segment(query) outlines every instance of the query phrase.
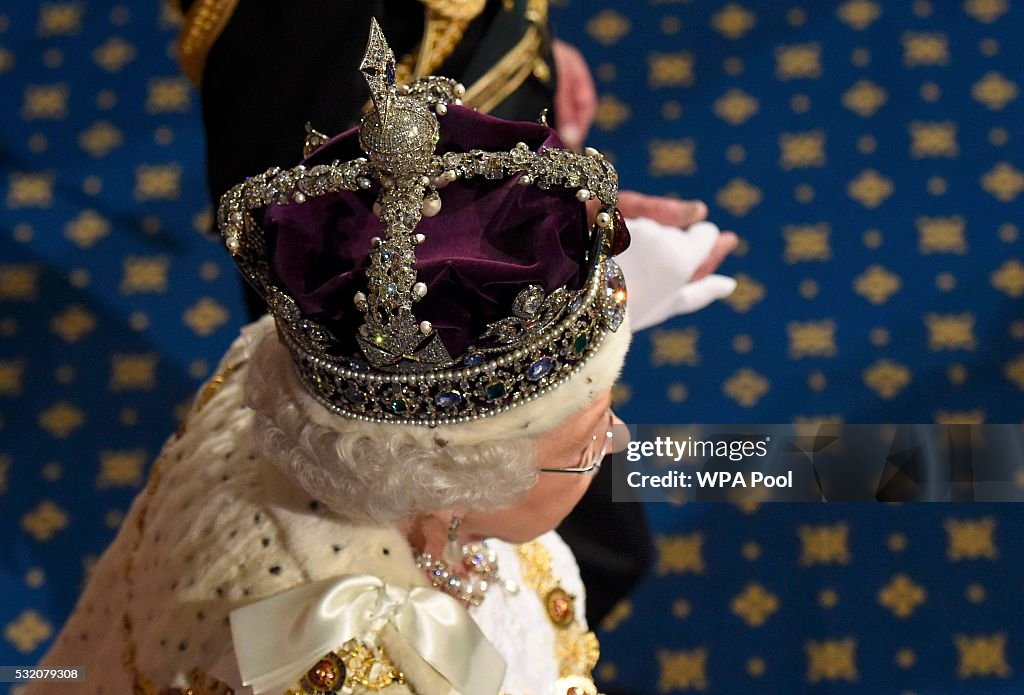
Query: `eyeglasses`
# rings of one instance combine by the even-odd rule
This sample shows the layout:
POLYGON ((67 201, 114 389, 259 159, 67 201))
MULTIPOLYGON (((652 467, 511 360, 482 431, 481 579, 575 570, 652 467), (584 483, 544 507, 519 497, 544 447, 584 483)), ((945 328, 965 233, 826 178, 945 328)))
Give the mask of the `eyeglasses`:
POLYGON ((540 468, 540 472, 565 473, 584 474, 592 472, 596 473, 600 468, 614 436, 613 427, 613 411, 609 408, 607 412, 606 426, 603 435, 594 433, 587 448, 583 453, 580 460, 580 466, 569 468, 540 468), (599 440, 602 440, 599 451, 594 455, 599 440))

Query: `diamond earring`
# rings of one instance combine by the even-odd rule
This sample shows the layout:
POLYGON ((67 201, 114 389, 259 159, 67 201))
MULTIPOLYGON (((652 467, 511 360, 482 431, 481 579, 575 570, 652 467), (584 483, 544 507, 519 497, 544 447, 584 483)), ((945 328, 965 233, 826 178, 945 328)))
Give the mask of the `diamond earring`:
POLYGON ((462 545, 458 537, 458 529, 462 522, 462 518, 454 514, 448 528, 447 543, 443 553, 443 560, 450 566, 455 566, 462 561, 462 545))

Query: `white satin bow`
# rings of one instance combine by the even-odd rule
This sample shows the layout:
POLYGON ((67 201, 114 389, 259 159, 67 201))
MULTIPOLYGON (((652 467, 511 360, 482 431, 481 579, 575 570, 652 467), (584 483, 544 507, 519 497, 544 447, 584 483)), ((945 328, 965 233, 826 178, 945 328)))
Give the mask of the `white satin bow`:
POLYGON ((251 687, 255 695, 283 692, 295 685, 318 659, 353 638, 372 644, 378 642, 373 635, 387 623, 458 692, 468 695, 493 695, 499 691, 505 672, 505 661, 483 634, 464 607, 454 598, 427 587, 403 588, 386 584, 378 577, 367 575, 351 575, 306 584, 235 610, 230 617, 233 640, 242 682, 251 687))

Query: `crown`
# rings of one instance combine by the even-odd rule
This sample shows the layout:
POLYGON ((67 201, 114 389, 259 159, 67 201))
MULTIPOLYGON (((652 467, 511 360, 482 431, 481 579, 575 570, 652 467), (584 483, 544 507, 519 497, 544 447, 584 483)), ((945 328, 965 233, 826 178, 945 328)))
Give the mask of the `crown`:
POLYGON ((542 396, 571 378, 598 349, 608 331, 616 331, 624 319, 626 296, 624 277, 611 255, 628 241, 628 233, 616 207, 618 180, 613 166, 592 147, 582 154, 543 145, 535 149, 520 141, 507 150, 437 151, 443 118, 459 106, 464 87, 445 77, 425 77, 403 88, 396 85, 394 55, 374 19, 361 69, 369 86, 372 106, 358 128, 358 142, 366 157, 312 164, 333 142, 307 126, 306 163, 289 169, 272 168, 237 185, 221 198, 217 222, 237 266, 264 298, 277 323, 279 335, 292 354, 300 380, 317 400, 337 414, 368 421, 428 425, 456 423, 494 415, 542 396), (593 198, 601 204, 579 263, 586 279, 547 290, 538 282, 527 282, 517 291, 504 316, 491 321, 453 354, 432 322, 417 317, 417 306, 431 290, 418 275, 418 251, 432 242, 419 228, 421 221, 441 213, 441 190, 454 182, 484 184, 506 180, 551 193, 569 190, 580 204, 593 198), (384 232, 371 238, 365 259, 365 285, 350 297, 363 319, 353 337, 340 335, 301 307, 275 271, 268 250, 267 210, 286 210, 345 192, 366 196, 377 189, 373 210, 384 232))

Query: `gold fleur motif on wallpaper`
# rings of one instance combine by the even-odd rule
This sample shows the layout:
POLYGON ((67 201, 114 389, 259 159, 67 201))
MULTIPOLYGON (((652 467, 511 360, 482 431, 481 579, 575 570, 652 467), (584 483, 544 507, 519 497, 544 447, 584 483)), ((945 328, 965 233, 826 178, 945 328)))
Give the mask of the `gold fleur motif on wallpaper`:
POLYGON ((595 116, 595 122, 601 130, 609 131, 614 130, 631 117, 631 111, 628 105, 620 100, 615 96, 611 94, 606 94, 601 96, 598 102, 597 109, 595 116))
POLYGON ((52 636, 53 630, 49 622, 35 610, 25 610, 17 618, 6 625, 4 631, 4 637, 20 653, 27 654, 33 651, 52 636))
POLYGON ((762 194, 759 188, 742 178, 734 178, 724 187, 716 193, 716 203, 736 217, 746 216, 751 210, 762 202, 762 194))
POLYGON ((64 232, 65 236, 81 249, 89 249, 110 233, 111 227, 109 221, 94 210, 85 209, 65 225, 64 232))
POLYGON ((775 47, 776 68, 774 72, 779 80, 806 79, 811 79, 819 77, 822 69, 820 64, 821 46, 816 41, 802 44, 782 45, 775 47))
POLYGON ((147 96, 145 104, 146 111, 151 114, 174 113, 185 113, 189 111, 191 104, 191 88, 187 79, 183 77, 158 77, 149 79, 147 96))
POLYGON ((983 424, 986 420, 986 412, 982 409, 977 409, 973 410, 951 411, 939 410, 935 412, 934 419, 937 424, 945 425, 948 424, 983 424))
POLYGON ((788 322, 787 329, 789 340, 789 358, 798 359, 806 357, 835 357, 837 353, 835 338, 837 325, 831 318, 819 321, 797 322, 788 322))
POLYGON ((918 247, 921 254, 942 253, 965 254, 967 250, 966 233, 966 219, 959 215, 946 217, 919 217, 914 221, 918 231, 918 247))
POLYGON ((807 669, 806 678, 809 683, 813 684, 823 681, 841 681, 856 682, 859 676, 856 664, 856 654, 857 640, 853 637, 847 637, 842 639, 817 641, 809 640, 804 645, 807 658, 807 669))
POLYGON ((995 560, 999 554, 994 539, 994 534, 996 527, 996 521, 994 517, 982 517, 984 518, 962 520, 951 518, 945 519, 944 526, 947 533, 947 557, 952 562, 964 560, 984 559, 995 560))
POLYGON ((791 264, 810 261, 826 261, 832 258, 830 243, 831 228, 827 222, 806 225, 787 225, 783 227, 783 236, 785 243, 784 259, 786 263, 791 264))
POLYGON ((710 26, 728 39, 735 40, 740 38, 756 25, 756 16, 744 7, 734 2, 729 2, 719 11, 713 15, 710 21, 710 26))
POLYGON ((40 265, 35 263, 26 263, 22 264, 6 264, 0 265, 0 301, 34 301, 38 295, 38 282, 41 271, 40 265))
POLYGON ((154 353, 145 353, 143 354, 114 354, 111 358, 111 374, 108 386, 110 391, 115 392, 130 390, 152 390, 156 385, 155 370, 160 358, 154 353))
POLYGON ((965 0, 963 7, 966 13, 981 22, 990 24, 994 22, 1009 10, 1009 4, 1008 0, 965 0))
POLYGON ((123 260, 123 275, 120 285, 121 294, 152 293, 164 293, 167 289, 167 273, 170 262, 168 256, 158 256, 146 257, 126 256, 123 260))
POLYGON ((890 400, 900 394, 912 380, 911 372, 908 368, 901 364, 888 359, 880 359, 865 369, 863 373, 863 380, 866 386, 872 389, 882 400, 890 400))
POLYGON ((950 60, 947 37, 944 33, 912 32, 907 31, 901 36, 904 52, 903 59, 904 65, 908 67, 929 66, 939 66, 948 64, 950 60))
POLYGON ((633 604, 629 599, 625 599, 618 602, 604 618, 601 623, 601 629, 605 631, 614 631, 624 622, 633 616, 633 604))
POLYGON ((78 144, 83 150, 95 158, 104 157, 123 144, 123 134, 116 126, 108 121, 97 121, 88 128, 80 133, 78 137, 78 144))
POLYGON ((862 117, 867 118, 875 114, 887 101, 887 91, 869 80, 861 79, 843 93, 842 100, 844 107, 862 117))
POLYGON ((72 304, 51 319, 50 330, 66 342, 76 342, 93 331, 97 324, 96 317, 81 304, 72 304))
POLYGON ((1024 266, 1019 259, 1008 259, 999 268, 990 274, 990 281, 993 287, 1003 292, 1011 298, 1019 298, 1024 295, 1024 266))
POLYGON ((770 616, 778 611, 780 602, 777 596, 768 591, 760 583, 752 582, 747 584, 744 590, 732 599, 730 606, 732 613, 738 616, 750 627, 755 628, 763 626, 770 616))
POLYGON ((141 449, 126 451, 115 451, 105 450, 100 453, 100 471, 96 481, 96 487, 100 488, 119 487, 136 487, 142 483, 143 471, 146 461, 146 451, 141 449))
POLYGON ((183 321, 193 332, 202 337, 208 336, 226 323, 230 317, 228 311, 220 304, 213 299, 205 296, 183 313, 183 321))
POLYGON ((902 284, 901 277, 889 271, 882 266, 877 264, 871 266, 855 279, 854 284, 855 291, 873 304, 880 305, 888 301, 890 297, 901 289, 902 284))
POLYGON ((770 382, 762 375, 750 368, 740 368, 723 383, 723 392, 742 407, 754 407, 760 400, 770 389, 770 382))
POLYGON ((137 52, 134 45, 120 37, 113 36, 95 49, 92 54, 93 61, 104 70, 111 73, 118 72, 135 59, 137 52))
POLYGON ((13 68, 16 62, 16 59, 14 53, 4 47, 0 47, 0 74, 4 74, 13 68))
POLYGON ((800 564, 805 567, 816 565, 827 565, 836 564, 845 565, 850 563, 851 557, 848 547, 849 525, 843 522, 832 525, 800 525, 797 529, 798 536, 801 542, 801 551, 800 564))
POLYGON ((6 493, 8 486, 8 476, 11 466, 11 461, 9 457, 5 455, 0 455, 0 494, 6 493))
POLYGON ((648 83, 651 88, 680 87, 692 85, 695 79, 694 70, 694 55, 691 51, 670 52, 672 53, 652 52, 648 54, 648 83))
POLYGON ((162 200, 177 200, 180 194, 180 179, 182 172, 182 167, 178 164, 169 164, 153 165, 141 164, 136 167, 136 178, 134 192, 135 201, 162 200))
POLYGON ((989 635, 980 634, 976 635, 957 634, 952 638, 957 649, 958 657, 957 675, 960 680, 976 677, 991 677, 1008 678, 1011 674, 1011 670, 1006 660, 1007 637, 1005 633, 1000 632, 989 635))
POLYGON ((706 568, 702 554, 704 539, 704 535, 699 532, 689 534, 667 535, 655 535, 655 542, 658 553, 658 559, 656 570, 657 576, 665 576, 671 573, 682 573, 703 574, 706 568))
POLYGON ((50 500, 43 500, 31 511, 22 516, 21 523, 22 529, 38 542, 45 542, 50 540, 60 531, 68 526, 69 520, 67 513, 50 500))
POLYGON ((999 162, 981 178, 983 189, 1002 202, 1007 203, 1012 202, 1024 189, 1024 173, 1012 165, 1006 162, 999 162))
POLYGON ((66 438, 85 423, 85 416, 83 412, 71 403, 66 401, 58 401, 38 414, 38 424, 55 438, 60 439, 66 438))
POLYGON ((894 188, 891 180, 872 169, 866 169, 848 184, 847 192, 850 197, 868 209, 873 209, 878 207, 892 195, 894 188))
POLYGON ((861 31, 867 28, 881 16, 882 10, 879 5, 871 0, 849 0, 838 7, 837 14, 840 20, 855 30, 861 31))
POLYGON ((959 147, 957 141, 957 124, 951 121, 933 122, 912 121, 908 128, 911 138, 910 156, 915 159, 942 157, 953 158, 959 154, 959 147))
POLYGON ((713 105, 713 112, 720 118, 730 124, 736 126, 741 125, 758 112, 759 108, 759 100, 738 88, 731 88, 723 95, 716 99, 713 105))
POLYGON ((630 32, 630 23, 628 19, 611 9, 605 9, 586 22, 586 32, 598 43, 607 47, 616 43, 630 32))
POLYGON ((825 145, 825 134, 823 130, 817 129, 812 131, 797 133, 781 133, 778 139, 780 151, 779 165, 784 171, 798 168, 821 167, 826 164, 825 145))
POLYGON ((971 312, 959 314, 943 314, 929 313, 925 315, 924 321, 929 333, 928 344, 931 351, 947 350, 974 350, 978 346, 974 333, 975 317, 971 312))
POLYGON ((727 297, 722 300, 730 305, 737 313, 747 313, 757 304, 763 300, 766 292, 763 284, 745 273, 737 273, 734 277, 737 283, 733 292, 727 297))
POLYGON ((657 655, 660 668, 659 690, 666 693, 677 690, 687 690, 706 691, 709 686, 706 670, 708 651, 705 647, 692 650, 658 650, 657 655))
POLYGON ((994 111, 1000 111, 1017 98, 1019 92, 1017 84, 995 71, 990 71, 972 86, 972 95, 975 100, 994 111))
POLYGON ((38 208, 48 208, 52 206, 53 200, 54 175, 49 172, 15 172, 10 174, 8 179, 9 185, 6 200, 6 206, 10 209, 31 207, 38 208))
POLYGON ((672 175, 692 175, 697 169, 694 155, 696 143, 690 138, 671 140, 653 140, 648 143, 649 159, 649 174, 656 177, 672 175))
POLYGON ((927 591, 920 585, 915 583, 908 575, 901 573, 892 577, 890 581, 880 589, 877 595, 878 603, 889 610, 897 617, 903 619, 910 617, 917 608, 927 600, 927 591))
POLYGON ((42 37, 63 36, 73 35, 80 31, 84 10, 84 4, 80 2, 66 2, 64 3, 43 3, 40 8, 39 18, 37 26, 37 34, 42 37))
POLYGON ((61 120, 67 116, 67 111, 70 89, 66 83, 43 85, 28 85, 25 89, 21 113, 22 119, 26 121, 37 120, 61 120))
POLYGON ((691 366, 699 364, 700 360, 697 345, 699 338, 699 330, 693 326, 685 329, 674 329, 670 330, 656 329, 651 332, 652 352, 650 362, 652 366, 675 365, 686 364, 691 366))
POLYGON ((17 396, 21 394, 23 385, 23 379, 25 368, 24 363, 20 360, 2 360, 0 363, 0 396, 17 396))

